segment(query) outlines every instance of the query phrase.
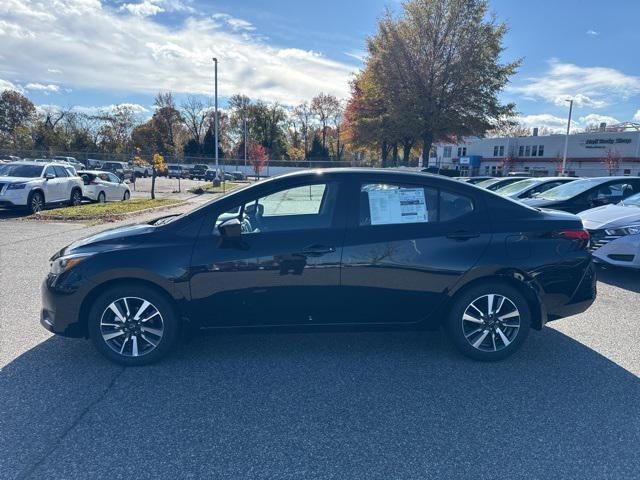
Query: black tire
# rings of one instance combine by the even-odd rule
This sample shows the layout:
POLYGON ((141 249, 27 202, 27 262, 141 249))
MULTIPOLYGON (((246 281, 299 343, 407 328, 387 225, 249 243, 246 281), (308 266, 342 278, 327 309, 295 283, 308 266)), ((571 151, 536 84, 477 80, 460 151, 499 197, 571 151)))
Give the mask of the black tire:
POLYGON ((97 203, 106 203, 106 196, 104 192, 100 192, 97 198, 97 203))
POLYGON ((125 191, 123 195, 123 201, 125 201, 129 200, 130 196, 130 195, 129 191, 125 191))
POLYGON ((483 361, 494 361, 504 359, 516 352, 522 345, 529 333, 531 324, 531 313, 527 300, 519 291, 511 286, 497 282, 488 282, 463 291, 455 300, 444 324, 445 330, 455 347, 466 356, 473 359, 483 361), (489 315, 489 295, 495 295, 492 300, 497 299, 494 310, 498 305, 500 296, 506 298, 500 305, 501 309, 496 313, 489 315), (467 320, 462 319, 466 312, 467 320), (474 306, 478 307, 482 312, 476 310, 474 306), (509 326, 518 324, 517 328, 509 326), (503 320, 499 317, 508 317, 503 320), (470 315, 474 320, 468 319, 470 315), (478 346, 473 346, 479 341, 478 346), (518 313, 517 317, 513 314, 518 313))
POLYGON ((81 204, 82 200, 82 191, 76 188, 72 190, 71 195, 69 202, 69 206, 78 206, 81 204))
MULTIPOLYGON (((133 284, 125 284, 110 289, 103 293, 93 302, 88 317, 88 329, 91 340, 99 352, 114 363, 126 366, 140 366, 150 364, 158 361, 165 357, 173 348, 177 340, 179 327, 178 318, 171 303, 165 295, 149 287, 133 284), (107 326, 101 327, 102 317, 111 313, 109 306, 115 301, 124 317, 125 311, 121 299, 126 297, 131 307, 131 328, 144 329, 144 323, 136 327, 134 319, 134 313, 138 307, 135 300, 145 300, 150 303, 152 307, 158 311, 160 316, 154 315, 154 322, 160 321, 163 332, 159 339, 154 336, 152 340, 158 342, 149 352, 143 352, 144 345, 151 349, 151 344, 147 345, 142 339, 145 332, 135 331, 126 334, 122 333, 112 341, 118 342, 121 338, 125 338, 123 355, 116 351, 118 343, 107 343, 103 335, 119 331, 107 326), (133 355, 133 342, 136 337, 136 348, 140 344, 140 352, 138 356, 133 355)), ((107 322, 115 320, 105 317, 107 322)), ((153 328, 160 329, 156 323, 153 328)))
POLYGON ((37 191, 31 193, 28 198, 27 208, 31 214, 35 214, 45 209, 45 197, 41 192, 37 191))

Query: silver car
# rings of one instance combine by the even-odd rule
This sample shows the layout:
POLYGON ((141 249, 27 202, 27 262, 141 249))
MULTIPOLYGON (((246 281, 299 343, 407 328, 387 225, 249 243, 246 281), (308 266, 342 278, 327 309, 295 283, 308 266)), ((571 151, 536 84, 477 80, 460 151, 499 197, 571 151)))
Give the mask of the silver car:
POLYGON ((578 178, 564 177, 533 177, 527 179, 521 180, 498 189, 495 193, 515 200, 535 197, 539 194, 563 184, 576 180, 578 178))
POLYGON ((577 215, 583 220, 583 225, 589 232, 591 236, 590 249, 596 262, 612 265, 640 269, 640 192, 616 204, 604 205, 584 211, 577 215))

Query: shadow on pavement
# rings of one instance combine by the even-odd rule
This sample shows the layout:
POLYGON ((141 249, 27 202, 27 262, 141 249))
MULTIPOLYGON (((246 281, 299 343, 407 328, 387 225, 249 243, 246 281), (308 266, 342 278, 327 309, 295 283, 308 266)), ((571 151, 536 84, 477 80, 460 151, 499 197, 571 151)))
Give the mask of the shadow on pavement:
POLYGON ((87 342, 53 337, 14 360, 0 373, 0 469, 9 479, 18 475, 53 478, 350 478, 632 478, 640 469, 640 379, 597 353, 552 328, 532 333, 522 351, 507 361, 489 364, 470 361, 455 353, 438 333, 228 334, 195 338, 164 362, 150 367, 124 369, 105 362, 87 342))
POLYGON ((640 271, 633 269, 617 267, 602 267, 600 266, 597 271, 598 280, 604 283, 637 293, 640 293, 640 271))
POLYGON ((16 209, 0 208, 0 220, 4 220, 20 218, 26 217, 30 215, 30 212, 25 209, 16 209))

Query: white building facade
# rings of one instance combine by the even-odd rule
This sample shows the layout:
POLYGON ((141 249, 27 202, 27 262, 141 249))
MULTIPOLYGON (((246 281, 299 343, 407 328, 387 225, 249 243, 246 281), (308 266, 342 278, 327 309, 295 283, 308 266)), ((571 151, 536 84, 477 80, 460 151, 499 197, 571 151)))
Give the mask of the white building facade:
MULTIPOLYGON (((566 136, 560 134, 556 135, 538 136, 534 131, 534 135, 522 137, 486 138, 470 138, 459 144, 449 143, 438 144, 432 149, 429 166, 458 170, 462 176, 490 175, 495 176, 506 175, 510 172, 526 172, 535 176, 553 176, 561 172, 566 136)), ((595 132, 570 134, 568 141, 566 171, 572 175, 588 177, 615 175, 640 175, 640 131, 623 131, 617 132, 599 131, 595 132)))

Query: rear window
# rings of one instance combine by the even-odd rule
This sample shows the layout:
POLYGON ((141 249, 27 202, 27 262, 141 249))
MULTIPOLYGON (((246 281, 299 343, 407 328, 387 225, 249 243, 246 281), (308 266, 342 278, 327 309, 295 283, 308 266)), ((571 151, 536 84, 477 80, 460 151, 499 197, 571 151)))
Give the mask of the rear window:
POLYGON ((472 199, 457 193, 418 185, 383 183, 369 183, 361 185, 360 196, 360 215, 359 222, 360 226, 368 226, 398 224, 427 223, 451 221, 472 212, 475 208, 472 199))

